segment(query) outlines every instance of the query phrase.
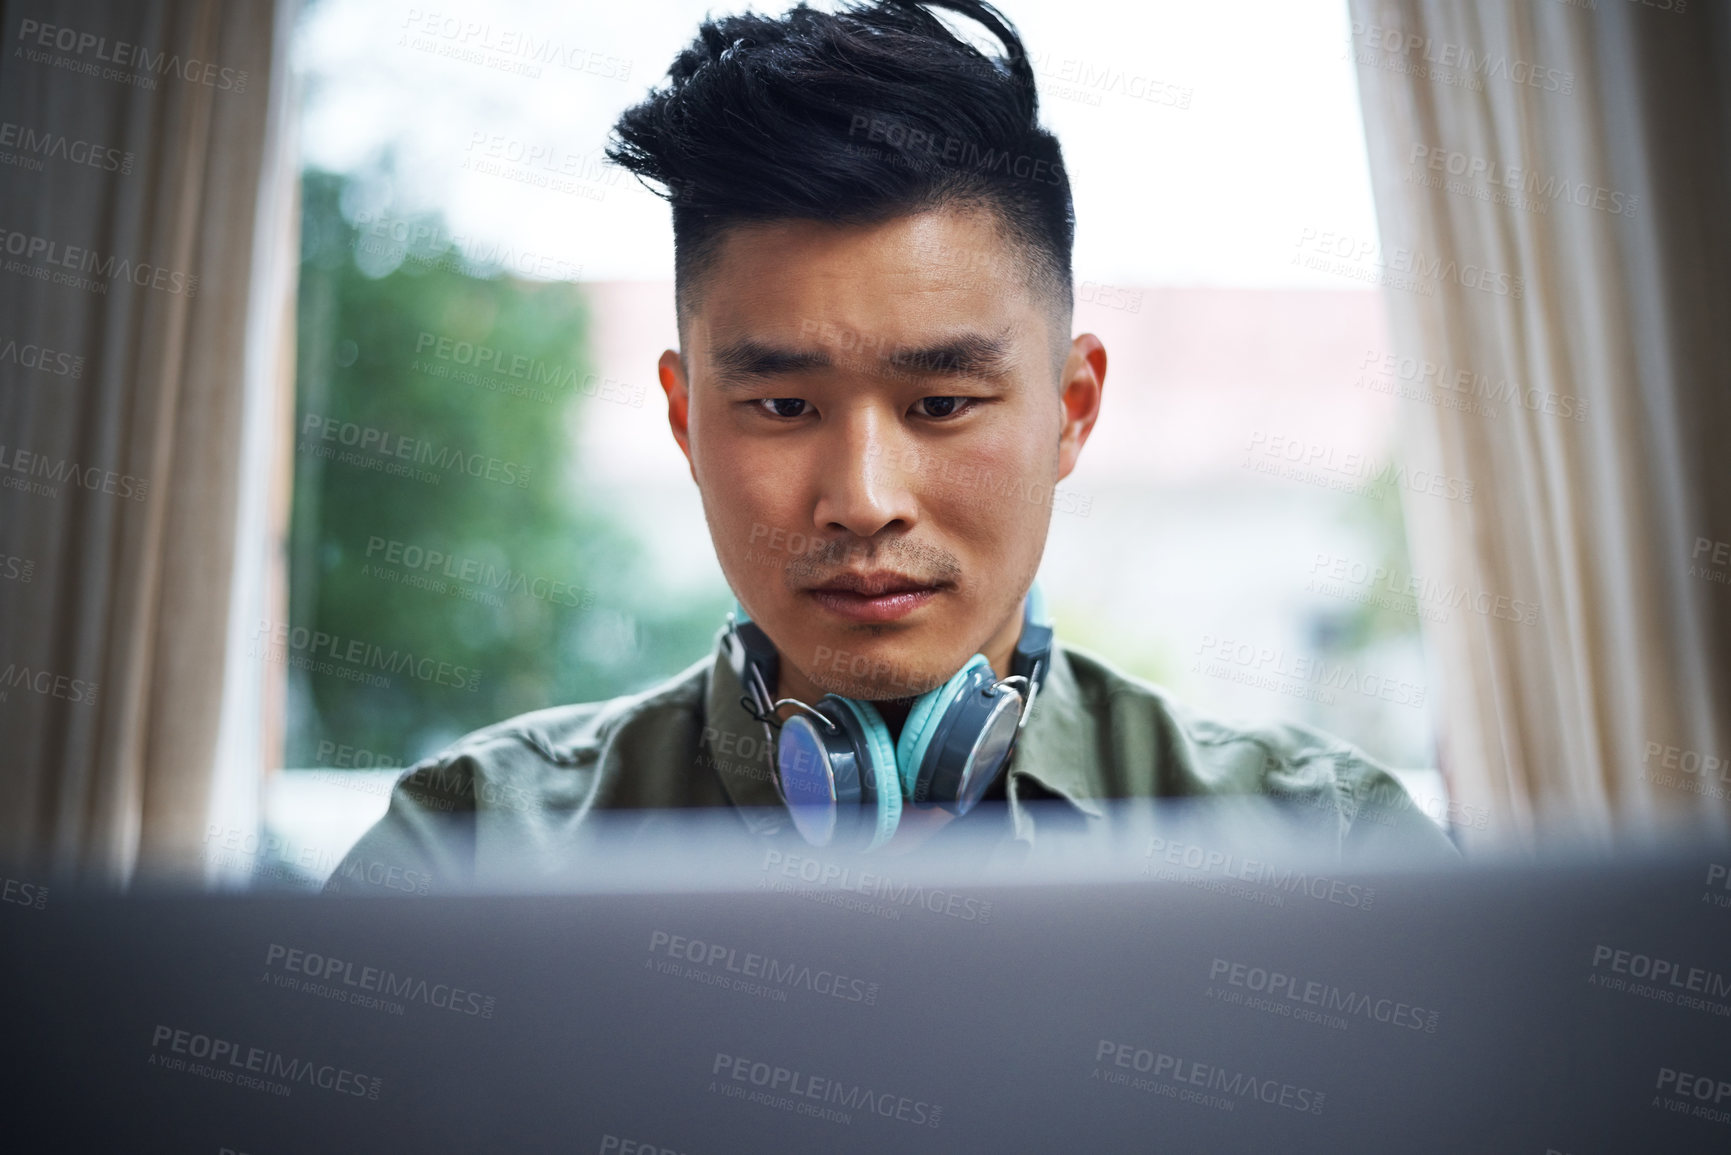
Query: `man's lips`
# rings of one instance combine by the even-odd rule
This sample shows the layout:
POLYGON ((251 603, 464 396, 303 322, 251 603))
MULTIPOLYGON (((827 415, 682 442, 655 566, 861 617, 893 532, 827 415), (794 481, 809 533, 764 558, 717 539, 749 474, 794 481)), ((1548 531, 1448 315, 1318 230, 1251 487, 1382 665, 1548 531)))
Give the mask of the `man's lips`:
POLYGON ((868 596, 879 596, 888 594, 918 591, 937 588, 937 583, 925 581, 898 572, 885 570, 867 573, 848 573, 840 574, 818 585, 814 590, 844 592, 868 596))
POLYGON ((820 607, 856 622, 877 623, 900 619, 936 597, 943 588, 897 574, 879 575, 844 575, 806 592, 820 607))

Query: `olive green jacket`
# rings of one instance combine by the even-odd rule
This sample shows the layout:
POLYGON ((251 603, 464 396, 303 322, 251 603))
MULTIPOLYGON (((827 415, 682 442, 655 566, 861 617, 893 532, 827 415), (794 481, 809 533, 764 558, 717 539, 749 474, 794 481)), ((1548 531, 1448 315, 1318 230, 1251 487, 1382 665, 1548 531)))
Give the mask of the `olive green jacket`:
MULTIPOLYGON (((744 837, 797 840, 771 780, 764 728, 742 708, 743 689, 728 663, 718 634, 714 653, 651 690, 610 700, 542 709, 484 728, 403 773, 385 813, 338 865, 326 885, 327 893, 372 890, 426 893, 491 878, 503 881, 528 858, 555 864, 591 812, 656 808, 734 807, 744 837)), ((1003 821, 1005 838, 1033 844, 1036 824, 1062 818, 1067 829, 1105 821, 1102 800, 1258 795, 1335 812, 1339 860, 1349 863, 1387 857, 1434 862, 1459 859, 1447 835, 1419 810, 1396 780, 1359 749, 1313 728, 1289 722, 1244 729, 1201 718, 1154 685, 1120 672, 1099 657, 1054 642, 1051 668, 1038 692, 1001 787, 1006 807, 985 807, 959 821, 1003 821)))

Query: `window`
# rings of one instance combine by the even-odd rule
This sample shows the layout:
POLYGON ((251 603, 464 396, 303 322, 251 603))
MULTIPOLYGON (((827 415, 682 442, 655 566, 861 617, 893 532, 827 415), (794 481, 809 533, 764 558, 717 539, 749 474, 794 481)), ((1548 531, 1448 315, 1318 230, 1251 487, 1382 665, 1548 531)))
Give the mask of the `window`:
MULTIPOLYGON (((652 85, 709 5, 667 1, 621 11, 533 2, 421 16, 343 0, 308 7, 295 46, 305 88, 303 206, 290 609, 282 630, 286 770, 273 781, 268 819, 284 846, 326 869, 381 810, 394 771, 473 729, 529 709, 626 693, 665 678, 706 653, 730 598, 714 561, 696 492, 667 430, 653 360, 674 343, 666 206, 600 157, 611 120, 652 85)), ((1043 576, 1063 640, 1090 648, 1202 710, 1239 719, 1297 719, 1337 733, 1401 769, 1422 803, 1440 796, 1419 622, 1440 605, 1406 562, 1401 501, 1448 500, 1410 486, 1393 453, 1400 367, 1386 363, 1379 290, 1326 256, 1321 237, 1376 237, 1344 9, 1336 3, 1257 4, 1250 38, 1243 7, 1122 5, 1089 21, 1153 49, 1134 58, 1073 26, 1061 4, 1026 0, 1008 11, 1035 50, 1044 117, 1063 143, 1078 214, 1076 332, 1098 332, 1110 352, 1105 412, 1076 472, 1058 490, 1043 576)))

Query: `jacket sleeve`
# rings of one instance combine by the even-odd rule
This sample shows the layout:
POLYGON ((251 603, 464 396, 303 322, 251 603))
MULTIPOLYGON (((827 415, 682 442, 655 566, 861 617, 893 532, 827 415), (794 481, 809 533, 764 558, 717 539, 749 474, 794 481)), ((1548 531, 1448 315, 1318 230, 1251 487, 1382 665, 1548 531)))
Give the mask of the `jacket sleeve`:
POLYGON ((1367 867, 1383 865, 1429 866, 1459 864, 1463 858, 1448 834, 1425 814, 1395 777, 1373 762, 1356 760, 1341 772, 1346 792, 1354 804, 1341 843, 1342 864, 1367 867))
POLYGON ((473 875, 475 818, 472 767, 465 758, 437 758, 408 769, 394 787, 387 811, 358 841, 337 865, 323 887, 324 894, 428 894, 458 889, 473 875))

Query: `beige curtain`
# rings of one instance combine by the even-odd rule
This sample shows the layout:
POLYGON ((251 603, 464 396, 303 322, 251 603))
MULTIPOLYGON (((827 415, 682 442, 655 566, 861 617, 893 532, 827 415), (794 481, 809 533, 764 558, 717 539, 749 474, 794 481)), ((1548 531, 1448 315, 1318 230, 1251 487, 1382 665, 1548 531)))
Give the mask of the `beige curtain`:
POLYGON ((1403 409, 1409 453, 1476 483, 1471 503, 1409 502, 1414 571, 1444 589, 1467 589, 1477 604, 1424 627, 1445 693, 1441 723, 1443 759, 1455 796, 1496 816, 1490 835, 1540 848, 1564 832, 1610 837, 1679 824, 1723 827, 1731 810, 1726 721, 1731 703, 1731 389, 1731 9, 1714 3, 1500 3, 1489 0, 1350 0, 1352 39, 1377 205, 1393 351, 1411 362, 1390 367, 1410 392, 1403 409), (1535 603, 1533 623, 1498 614, 1499 598, 1535 603))
POLYGON ((282 214, 260 221, 260 177, 277 136, 268 123, 283 9, 268 0, 142 0, 39 3, 6 4, 0 99, 10 163, 0 168, 0 261, 0 480, 0 741, 6 803, 0 806, 0 855, 19 868, 92 883, 122 884, 139 872, 192 876, 200 872, 222 706, 243 471, 270 465, 245 458, 248 317, 254 304, 252 263, 260 230, 286 227, 282 214))

